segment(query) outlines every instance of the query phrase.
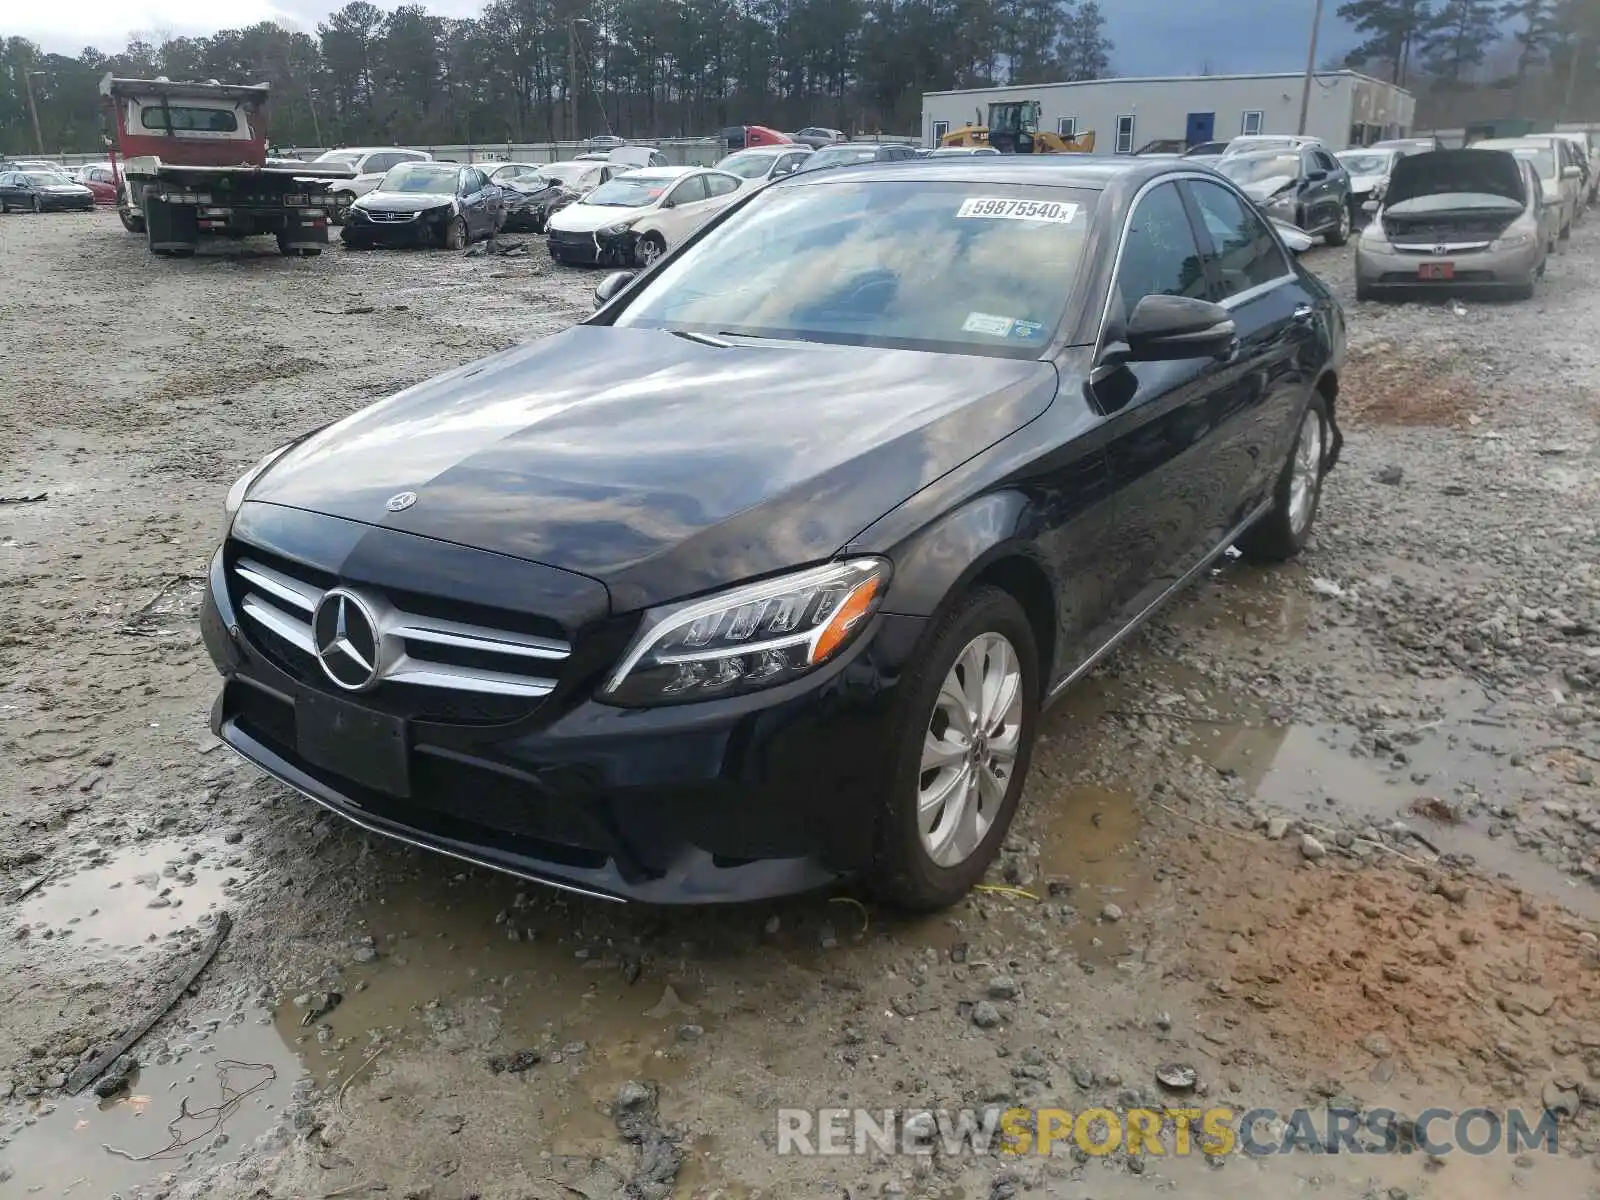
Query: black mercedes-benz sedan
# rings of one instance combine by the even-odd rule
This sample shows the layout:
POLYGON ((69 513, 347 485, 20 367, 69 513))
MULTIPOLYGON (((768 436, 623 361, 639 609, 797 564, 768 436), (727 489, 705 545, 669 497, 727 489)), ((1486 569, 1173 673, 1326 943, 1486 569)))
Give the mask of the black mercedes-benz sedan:
POLYGON ((210 568, 203 637, 224 678, 212 725, 226 744, 308 797, 370 831, 594 897, 676 903, 756 899, 855 876, 890 903, 932 909, 959 900, 993 859, 1019 803, 1042 710, 1231 546, 1264 561, 1291 558, 1310 538, 1325 473, 1335 464, 1345 316, 1326 288, 1297 264, 1246 195, 1213 171, 1176 160, 1070 158, 1017 161, 928 160, 795 175, 740 199, 644 273, 607 276, 592 316, 565 332, 456 368, 277 449, 237 482, 227 498, 228 530, 210 568))

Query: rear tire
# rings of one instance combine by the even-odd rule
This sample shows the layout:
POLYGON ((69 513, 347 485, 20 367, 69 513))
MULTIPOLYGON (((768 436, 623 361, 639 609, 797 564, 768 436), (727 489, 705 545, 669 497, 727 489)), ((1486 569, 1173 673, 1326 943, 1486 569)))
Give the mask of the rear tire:
POLYGON ((1243 555, 1258 561, 1281 562, 1297 556, 1308 542, 1314 525, 1329 448, 1330 428, 1325 399, 1319 391, 1313 390, 1288 458, 1274 487, 1272 508, 1238 540, 1237 547, 1243 555))
POLYGON ((144 216, 140 213, 124 208, 119 205, 118 210, 119 219, 127 232, 134 234, 144 234, 146 227, 144 216))
POLYGON ((1349 203, 1343 203, 1341 207, 1337 223, 1334 228, 1324 235, 1325 244, 1332 247, 1340 247, 1348 243, 1353 223, 1353 219, 1349 203))
POLYGON ((1017 600, 999 588, 983 586, 960 598, 931 631, 927 650, 901 680, 891 745, 891 771, 885 808, 879 815, 873 868, 868 872, 868 886, 882 901, 908 910, 932 911, 957 903, 982 879, 1011 825, 1026 778, 1040 708, 1041 672, 1034 630, 1017 600), (944 863, 931 847, 943 847, 944 863), (1006 764, 1007 747, 1015 750, 1006 764))

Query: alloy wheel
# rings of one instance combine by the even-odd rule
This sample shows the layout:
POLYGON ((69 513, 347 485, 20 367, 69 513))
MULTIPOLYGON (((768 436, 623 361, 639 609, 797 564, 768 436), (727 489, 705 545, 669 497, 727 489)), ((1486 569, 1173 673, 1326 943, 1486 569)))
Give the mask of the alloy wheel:
POLYGON ((648 237, 640 243, 638 254, 642 266, 647 268, 653 265, 662 255, 664 249, 656 239, 648 237))
POLYGON ((42 213, 43 206, 41 197, 34 195, 32 203, 33 211, 36 213, 42 213))
POLYGON ((925 733, 919 778, 918 827, 923 849, 937 866, 951 869, 970 858, 985 840, 1003 804, 1011 782, 1020 747, 1023 700, 1022 667, 1012 642, 998 633, 985 632, 967 643, 946 675, 925 733))
POLYGON ((1289 518, 1291 527, 1297 537, 1303 534, 1310 521, 1322 468, 1324 445, 1324 430, 1322 418, 1315 407, 1307 410, 1298 435, 1291 473, 1289 495, 1289 518))
POLYGON ((1352 224, 1352 218, 1349 206, 1346 204, 1341 206, 1339 225, 1339 233, 1341 238, 1347 238, 1351 232, 1352 224))

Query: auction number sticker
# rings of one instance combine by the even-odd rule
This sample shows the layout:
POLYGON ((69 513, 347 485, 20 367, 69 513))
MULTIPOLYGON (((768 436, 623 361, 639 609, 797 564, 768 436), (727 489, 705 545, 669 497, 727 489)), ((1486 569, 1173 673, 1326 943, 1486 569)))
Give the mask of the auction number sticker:
POLYGON ((1080 210, 1079 204, 1008 198, 971 197, 963 201, 956 214, 957 219, 1000 219, 1023 220, 1068 224, 1075 220, 1080 210))

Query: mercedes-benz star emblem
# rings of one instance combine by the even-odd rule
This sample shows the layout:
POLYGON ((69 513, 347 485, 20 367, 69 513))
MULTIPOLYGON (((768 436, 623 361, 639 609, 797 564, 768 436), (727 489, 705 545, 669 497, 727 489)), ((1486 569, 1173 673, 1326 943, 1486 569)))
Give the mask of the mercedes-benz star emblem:
POLYGON ((313 642, 317 659, 328 678, 339 687, 351 691, 363 691, 377 683, 380 658, 380 635, 375 615, 359 595, 341 588, 336 588, 324 593, 313 615, 313 642))
POLYGON ((405 491, 390 497, 386 502, 385 508, 391 512, 399 512, 407 509, 416 503, 418 497, 416 493, 411 491, 405 491))

